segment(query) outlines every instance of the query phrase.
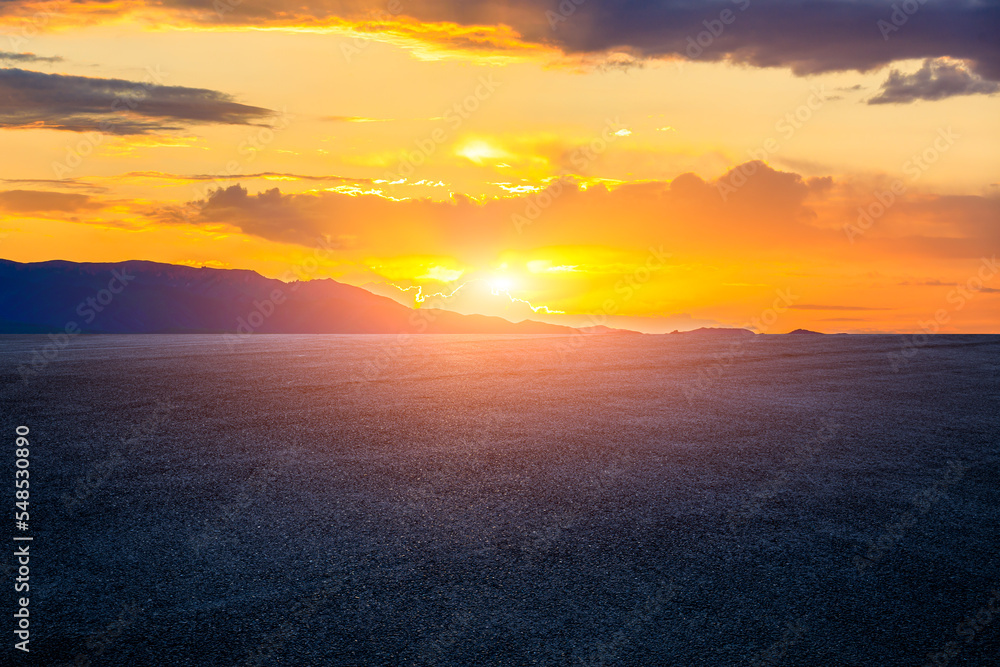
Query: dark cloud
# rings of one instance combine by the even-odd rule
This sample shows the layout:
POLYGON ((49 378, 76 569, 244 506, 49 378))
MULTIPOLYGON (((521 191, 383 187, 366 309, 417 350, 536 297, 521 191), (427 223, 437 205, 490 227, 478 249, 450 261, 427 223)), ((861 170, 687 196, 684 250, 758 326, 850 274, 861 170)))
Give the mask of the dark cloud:
POLYGON ((14 52, 0 51, 0 62, 27 63, 49 63, 62 62, 63 58, 58 56, 52 57, 37 56, 33 53, 18 53, 14 52))
MULTIPOLYGON (((727 60, 762 67, 788 67, 800 75, 847 70, 870 71, 899 60, 949 57, 970 62, 975 72, 987 80, 1000 81, 1000 0, 830 0, 604 0, 492 0, 486 3, 457 0, 160 0, 148 3, 155 12, 169 7, 177 11, 177 21, 215 25, 283 25, 335 23, 334 18, 363 22, 362 30, 384 29, 457 48, 517 48, 518 43, 553 45, 570 54, 590 54, 614 51, 638 57, 676 57, 705 61, 727 60), (436 23, 439 29, 429 30, 405 21, 390 25, 394 18, 436 23), (451 31, 450 23, 464 28, 451 31)), ((34 10, 58 3, 61 20, 73 21, 74 10, 58 0, 8 0, 0 3, 0 13, 34 10)), ((78 20, 93 21, 93 15, 81 11, 78 20)))
MULTIPOLYGON (((847 70, 869 71, 899 60, 947 57, 973 62, 975 71, 989 80, 1000 80, 1000 0, 912 0, 912 14, 885 0, 722 0, 589 0, 579 3, 568 0, 498 0, 472 3, 465 0, 405 0, 395 3, 400 15, 428 22, 452 22, 460 25, 511 26, 526 42, 555 45, 568 53, 581 54, 618 50, 641 56, 685 58, 706 61, 728 60, 763 67, 789 67, 798 75, 847 70)), ((336 16, 351 19, 391 19, 385 1, 353 0, 243 0, 229 12, 217 12, 209 0, 165 0, 166 4, 197 13, 205 23, 255 24, 321 21, 336 16)), ((430 39, 450 41, 450 46, 469 47, 467 34, 435 33, 430 39)), ((496 48, 498 42, 484 35, 480 43, 485 48, 496 48)))
POLYGON ((189 124, 207 123, 230 124, 255 124, 272 115, 272 110, 236 103, 230 95, 213 90, 173 86, 164 86, 118 79, 106 79, 43 73, 10 68, 0 70, 0 128, 40 127, 80 132, 97 130, 123 135, 182 129, 189 124))
POLYGON ((80 194, 30 190, 12 190, 0 192, 0 210, 12 213, 28 214, 35 213, 69 213, 102 208, 100 204, 93 201, 89 196, 80 194))
POLYGON ((928 59, 918 71, 911 74, 905 74, 897 70, 892 70, 876 96, 868 100, 868 104, 905 104, 920 100, 938 100, 950 97, 979 94, 994 94, 1000 91, 1000 83, 986 80, 970 71, 960 63, 928 59))

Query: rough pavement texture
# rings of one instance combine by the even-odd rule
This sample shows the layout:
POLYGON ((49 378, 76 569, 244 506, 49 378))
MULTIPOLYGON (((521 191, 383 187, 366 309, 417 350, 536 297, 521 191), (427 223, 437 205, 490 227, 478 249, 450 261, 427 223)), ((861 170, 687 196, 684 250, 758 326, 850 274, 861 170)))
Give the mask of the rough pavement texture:
POLYGON ((231 346, 218 336, 81 336, 25 382, 16 371, 47 338, 0 336, 0 375, 7 437, 6 478, 12 480, 14 426, 30 426, 33 554, 31 662, 55 666, 83 658, 93 665, 922 665, 951 646, 949 665, 1000 665, 1000 357, 1000 336, 941 336, 920 347, 894 370, 888 355, 914 341, 898 336, 758 336, 742 343, 650 336, 535 337, 425 336, 401 342, 392 336, 259 336, 231 346))

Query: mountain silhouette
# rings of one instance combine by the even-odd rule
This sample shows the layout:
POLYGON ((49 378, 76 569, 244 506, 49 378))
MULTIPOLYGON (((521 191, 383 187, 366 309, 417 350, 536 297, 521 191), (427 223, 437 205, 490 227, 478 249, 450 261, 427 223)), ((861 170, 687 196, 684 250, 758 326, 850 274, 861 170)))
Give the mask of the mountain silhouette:
POLYGON ((498 317, 467 315, 433 309, 415 310, 362 289, 329 279, 287 283, 247 270, 199 268, 137 260, 117 263, 77 263, 60 260, 26 264, 0 259, 0 333, 351 333, 574 334, 577 329, 527 320, 515 324, 498 317))

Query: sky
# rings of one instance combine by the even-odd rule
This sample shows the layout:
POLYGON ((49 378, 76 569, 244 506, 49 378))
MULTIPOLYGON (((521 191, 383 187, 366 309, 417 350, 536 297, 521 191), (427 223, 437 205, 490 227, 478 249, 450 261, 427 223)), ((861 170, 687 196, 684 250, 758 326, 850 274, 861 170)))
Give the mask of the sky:
POLYGON ((452 0, 308 0, 265 2, 254 0, 0 0, 0 258, 18 261, 108 262, 141 259, 193 266, 251 269, 274 279, 334 278, 410 305, 582 326, 602 324, 650 332, 739 325, 769 334, 804 328, 826 332, 1000 332, 1000 2, 984 1, 595 0, 463 2, 452 0))

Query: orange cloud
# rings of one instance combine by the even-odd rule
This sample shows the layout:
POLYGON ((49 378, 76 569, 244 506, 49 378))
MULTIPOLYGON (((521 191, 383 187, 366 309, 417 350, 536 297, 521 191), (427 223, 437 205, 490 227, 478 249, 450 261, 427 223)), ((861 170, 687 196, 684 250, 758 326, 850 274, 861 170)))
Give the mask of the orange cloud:
POLYGON ((103 206, 88 195, 47 191, 27 190, 11 190, 0 192, 0 210, 15 214, 35 214, 72 213, 82 211, 91 211, 99 209, 103 206))
POLYGON ((599 184, 583 190, 571 181, 557 181, 544 190, 478 201, 455 194, 449 202, 418 199, 396 200, 380 195, 353 195, 335 191, 289 194, 273 189, 254 194, 237 185, 213 191, 207 199, 190 203, 184 216, 178 207, 164 207, 155 214, 165 221, 232 224, 247 233, 278 241, 310 245, 321 237, 350 238, 353 248, 382 254, 437 255, 442 250, 471 264, 506 249, 562 245, 640 248, 661 242, 681 251, 725 255, 746 250, 752 260, 789 257, 802 252, 848 261, 873 254, 934 257, 976 257, 984 248, 1000 246, 1000 236, 993 221, 1000 215, 1000 197, 934 195, 920 192, 900 199, 859 240, 844 232, 873 197, 855 182, 803 176, 775 170, 761 163, 747 163, 711 182, 689 173, 668 182, 625 184, 611 189, 599 184), (753 170, 753 176, 734 182, 733 175, 753 170))

